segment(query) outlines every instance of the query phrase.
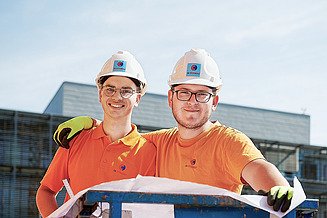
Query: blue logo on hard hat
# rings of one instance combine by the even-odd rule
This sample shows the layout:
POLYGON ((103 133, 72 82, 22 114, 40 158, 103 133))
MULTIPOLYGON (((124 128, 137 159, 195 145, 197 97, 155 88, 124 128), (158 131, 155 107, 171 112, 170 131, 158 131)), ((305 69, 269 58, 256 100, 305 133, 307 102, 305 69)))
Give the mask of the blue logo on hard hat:
POLYGON ((191 76, 200 77, 201 68, 201 64, 193 63, 188 63, 187 68, 186 76, 191 76))
POLYGON ((126 61, 120 60, 115 60, 114 62, 113 71, 117 71, 124 72, 126 71, 126 61))

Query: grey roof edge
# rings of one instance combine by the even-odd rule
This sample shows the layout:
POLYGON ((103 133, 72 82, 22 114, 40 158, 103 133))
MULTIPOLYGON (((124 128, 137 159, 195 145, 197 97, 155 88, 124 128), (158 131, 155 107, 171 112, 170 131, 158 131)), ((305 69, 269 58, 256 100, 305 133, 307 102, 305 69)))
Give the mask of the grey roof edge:
POLYGON ((295 145, 300 148, 313 148, 319 150, 326 150, 327 148, 327 144, 326 146, 320 145, 309 144, 299 143, 284 142, 284 141, 271 140, 256 138, 250 137, 251 140, 255 143, 262 142, 260 143, 275 144, 280 144, 288 146, 293 146, 295 145))
POLYGON ((249 109, 259 110, 263 111, 279 113, 286 114, 294 115, 299 116, 305 116, 309 118, 310 118, 310 115, 306 114, 297 113, 293 112, 281 111, 282 110, 269 109, 256 107, 250 106, 239 105, 227 103, 222 103, 218 103, 218 108, 219 106, 219 104, 221 104, 225 106, 238 107, 249 109))
POLYGON ((43 114, 47 113, 46 112, 51 106, 53 102, 54 100, 55 102, 56 97, 60 94, 60 90, 63 89, 65 82, 63 82, 57 90, 54 95, 49 102, 43 111, 43 114))
POLYGON ((32 117, 41 117, 50 119, 50 117, 56 118, 60 118, 64 117, 68 119, 73 118, 69 116, 65 116, 53 114, 49 114, 34 112, 27 111, 15 110, 6 109, 0 108, 0 113, 12 113, 25 114, 32 117))
POLYGON ((54 95, 49 102, 43 111, 44 114, 49 108, 53 102, 60 93, 60 90, 64 88, 66 85, 83 86, 95 87, 95 85, 82 83, 77 82, 65 81, 64 81, 57 90, 54 95))
POLYGON ((70 85, 68 84, 82 86, 96 87, 96 85, 94 84, 89 84, 77 82, 65 81, 62 83, 62 86, 67 84, 70 85))

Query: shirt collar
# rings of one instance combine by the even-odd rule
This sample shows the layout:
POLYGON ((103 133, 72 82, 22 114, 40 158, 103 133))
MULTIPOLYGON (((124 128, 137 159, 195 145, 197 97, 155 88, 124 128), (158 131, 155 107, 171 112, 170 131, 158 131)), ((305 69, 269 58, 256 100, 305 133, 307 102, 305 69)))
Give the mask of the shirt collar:
POLYGON ((139 142, 139 138, 141 137, 140 133, 137 130, 137 126, 133 124, 132 125, 132 131, 127 135, 121 139, 118 140, 120 141, 126 145, 126 146, 130 146, 133 147, 139 142))
POLYGON ((102 137, 106 137, 106 135, 103 130, 103 122, 101 122, 101 124, 94 129, 92 137, 95 139, 98 139, 102 137))
POLYGON ((204 131, 198 135, 193 138, 189 139, 182 139, 180 135, 178 133, 178 141, 182 147, 188 147, 193 145, 203 137, 208 134, 211 130, 212 129, 218 127, 216 126, 220 126, 222 125, 218 122, 220 121, 216 121, 212 123, 214 124, 214 125, 208 129, 204 131))
MULTIPOLYGON (((127 146, 129 146, 133 147, 138 143, 139 139, 141 136, 139 132, 137 130, 137 126, 134 124, 132 124, 132 131, 122 138, 117 141, 120 142, 121 142, 127 146)), ((103 130, 103 122, 101 122, 101 124, 94 129, 93 136, 94 139, 98 139, 103 137, 107 137, 103 130)))

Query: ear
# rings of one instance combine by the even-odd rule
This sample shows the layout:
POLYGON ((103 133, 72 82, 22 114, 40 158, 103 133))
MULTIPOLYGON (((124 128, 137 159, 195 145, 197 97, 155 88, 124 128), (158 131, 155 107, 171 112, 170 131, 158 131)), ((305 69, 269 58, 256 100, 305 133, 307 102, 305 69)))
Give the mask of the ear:
POLYGON ((140 95, 142 94, 137 94, 136 101, 134 105, 134 107, 138 107, 140 101, 142 96, 140 95))
POLYGON ((212 111, 215 111, 218 105, 219 100, 219 96, 217 95, 213 97, 212 111))
POLYGON ((172 90, 169 90, 168 93, 168 104, 170 108, 172 108, 172 104, 173 94, 172 90))

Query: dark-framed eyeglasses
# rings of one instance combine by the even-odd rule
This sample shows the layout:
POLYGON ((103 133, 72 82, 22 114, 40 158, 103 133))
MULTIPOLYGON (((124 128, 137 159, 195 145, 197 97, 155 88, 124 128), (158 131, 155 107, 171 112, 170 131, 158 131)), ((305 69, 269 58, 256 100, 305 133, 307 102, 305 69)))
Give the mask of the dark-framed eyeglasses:
POLYGON ((126 87, 125 89, 125 87, 118 89, 119 88, 115 88, 111 86, 104 86, 102 87, 104 94, 108 97, 112 97, 118 90, 119 92, 121 97, 127 99, 131 97, 134 93, 139 93, 139 91, 137 91, 131 88, 126 87))
POLYGON ((191 99, 192 95, 195 95, 195 98, 197 102, 203 103, 207 103, 213 95, 214 94, 203 91, 196 92, 192 92, 188 90, 172 90, 175 94, 176 92, 177 99, 181 101, 189 101, 191 99))

